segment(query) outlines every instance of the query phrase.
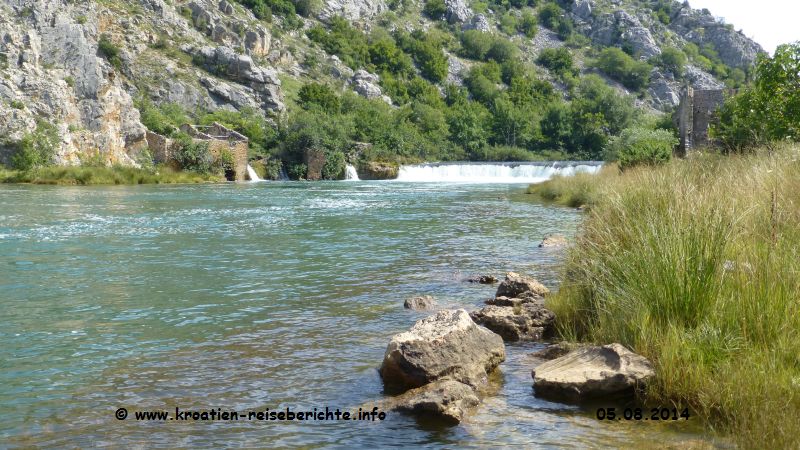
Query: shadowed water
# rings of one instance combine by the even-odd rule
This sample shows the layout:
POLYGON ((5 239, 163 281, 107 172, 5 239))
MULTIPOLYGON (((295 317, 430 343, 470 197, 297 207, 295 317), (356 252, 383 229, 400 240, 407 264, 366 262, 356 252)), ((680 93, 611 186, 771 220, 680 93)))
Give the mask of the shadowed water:
POLYGON ((302 423, 256 422, 136 422, 132 411, 152 409, 198 409, 251 410, 326 407, 354 409, 382 399, 382 385, 376 370, 391 336, 408 328, 425 314, 403 310, 403 300, 412 295, 433 294, 444 307, 476 308, 495 288, 464 283, 462 278, 475 273, 500 275, 508 269, 528 273, 552 286, 558 254, 536 247, 542 236, 552 232, 573 234, 581 216, 574 211, 526 202, 519 186, 490 186, 352 182, 348 183, 264 183, 166 187, 80 187, 2 186, 0 195, 0 401, 5 411, 0 425, 0 441, 11 445, 160 447, 219 446, 374 446, 565 446, 577 448, 675 442, 694 437, 683 424, 602 423, 591 412, 534 398, 529 371, 537 361, 527 355, 543 344, 510 345, 494 391, 460 427, 444 428, 419 423, 411 417, 391 413, 385 422, 324 422, 302 423), (114 411, 123 406, 132 413, 126 421, 115 420, 114 411))

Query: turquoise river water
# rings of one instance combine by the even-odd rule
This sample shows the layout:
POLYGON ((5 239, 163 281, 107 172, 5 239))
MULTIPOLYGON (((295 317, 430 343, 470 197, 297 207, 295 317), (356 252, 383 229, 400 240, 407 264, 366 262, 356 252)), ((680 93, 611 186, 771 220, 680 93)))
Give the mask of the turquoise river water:
POLYGON ((136 421, 133 412, 149 410, 237 410, 338 408, 351 411, 385 398, 377 370, 391 335, 405 330, 426 313, 403 310, 405 297, 431 293, 445 307, 477 308, 496 288, 463 282, 470 274, 503 274, 507 269, 528 273, 553 287, 559 254, 536 247, 543 236, 553 231, 573 235, 581 217, 577 211, 529 202, 521 185, 472 185, 357 181, 333 183, 265 183, 177 186, 83 187, 0 186, 0 436, 0 447, 274 447, 621 447, 676 444, 702 438, 680 423, 610 423, 597 420, 592 410, 536 399, 529 374, 538 360, 528 356, 543 343, 511 344, 492 391, 461 426, 433 426, 395 412, 376 422, 136 421), (126 421, 114 417, 118 407, 130 411, 126 421))

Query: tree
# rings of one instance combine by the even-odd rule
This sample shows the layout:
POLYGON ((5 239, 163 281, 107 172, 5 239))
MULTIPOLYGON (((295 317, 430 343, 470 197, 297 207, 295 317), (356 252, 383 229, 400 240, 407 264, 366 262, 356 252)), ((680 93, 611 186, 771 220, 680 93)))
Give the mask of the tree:
POLYGON ((800 141, 800 43, 780 45, 772 58, 765 54, 759 55, 755 70, 755 79, 753 85, 727 101, 722 106, 719 117, 719 124, 712 128, 712 132, 730 151, 741 151, 750 146, 778 140, 800 141))

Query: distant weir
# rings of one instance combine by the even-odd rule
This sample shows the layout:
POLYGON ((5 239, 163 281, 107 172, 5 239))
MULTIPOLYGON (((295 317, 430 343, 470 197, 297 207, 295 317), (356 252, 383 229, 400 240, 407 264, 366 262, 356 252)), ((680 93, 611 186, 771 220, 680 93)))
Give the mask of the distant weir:
POLYGON ((403 182, 449 182, 472 183, 537 183, 545 181, 556 175, 570 175, 580 172, 595 174, 602 168, 603 161, 548 161, 546 162, 470 162, 436 163, 413 165, 405 165, 400 167, 397 180, 403 182))

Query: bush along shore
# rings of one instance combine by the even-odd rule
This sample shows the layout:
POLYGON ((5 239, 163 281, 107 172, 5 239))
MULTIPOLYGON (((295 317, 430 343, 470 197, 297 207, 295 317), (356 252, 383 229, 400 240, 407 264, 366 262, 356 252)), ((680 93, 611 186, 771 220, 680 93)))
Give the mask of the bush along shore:
POLYGON ((549 297, 545 305, 557 315, 556 334, 564 340, 601 343, 619 342, 652 361, 655 374, 642 397, 643 402, 689 409, 711 428, 730 434, 740 446, 748 448, 798 448, 800 439, 800 377, 800 260, 797 256, 800 237, 800 145, 785 144, 768 146, 737 155, 703 154, 657 166, 642 166, 623 171, 611 167, 595 177, 558 178, 530 188, 533 195, 565 205, 586 204, 591 208, 566 259, 559 293, 549 297))

